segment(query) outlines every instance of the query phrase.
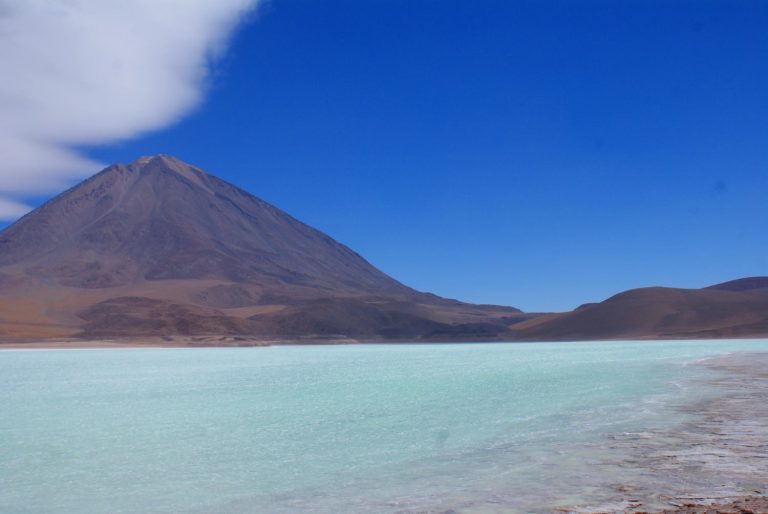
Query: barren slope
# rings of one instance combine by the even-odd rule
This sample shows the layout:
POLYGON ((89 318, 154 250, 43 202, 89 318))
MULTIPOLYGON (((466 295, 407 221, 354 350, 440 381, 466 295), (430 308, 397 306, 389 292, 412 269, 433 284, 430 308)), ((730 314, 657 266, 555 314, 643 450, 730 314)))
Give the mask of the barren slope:
POLYGON ((389 277, 347 247, 250 194, 169 156, 144 157, 128 165, 116 164, 49 201, 0 233, 0 335, 38 336, 61 335, 107 336, 183 334, 244 334, 259 337, 339 336, 344 337, 417 337, 469 323, 483 323, 482 338, 505 334, 507 321, 500 318, 520 316, 515 308, 473 306, 414 291, 389 277))
POLYGON ((639 338, 679 338, 736 337, 768 335, 768 277, 753 277, 724 283, 702 289, 682 289, 655 287, 630 290, 618 294, 600 303, 585 305, 571 312, 548 315, 516 325, 513 329, 516 338, 531 340, 563 340, 639 338))

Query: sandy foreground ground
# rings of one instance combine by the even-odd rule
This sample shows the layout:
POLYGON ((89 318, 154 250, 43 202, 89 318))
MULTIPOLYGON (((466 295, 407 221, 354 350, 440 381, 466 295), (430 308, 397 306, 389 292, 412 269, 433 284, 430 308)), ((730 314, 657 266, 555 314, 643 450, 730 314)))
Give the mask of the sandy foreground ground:
POLYGON ((75 338, 45 339, 41 340, 14 338, 0 338, 0 352, 4 349, 12 350, 25 349, 97 349, 120 348, 183 348, 246 347, 261 347, 275 345, 326 345, 353 344, 365 342, 383 342, 375 340, 367 341, 348 338, 339 339, 335 338, 313 338, 288 340, 280 339, 260 339, 242 336, 164 336, 148 337, 144 336, 133 338, 100 339, 94 340, 75 338))
MULTIPOLYGON (((286 342, 282 341, 261 340, 229 336, 203 336, 197 337, 170 336, 166 337, 150 337, 91 340, 74 338, 48 339, 42 340, 8 339, 4 340, 0 339, 0 351, 4 349, 14 350, 23 349, 97 349, 120 348, 185 348, 208 347, 242 347, 267 346, 286 342)), ((329 340, 330 345, 337 341, 329 340)), ((300 340, 295 344, 301 344, 300 340)))
POLYGON ((56 341, 52 340, 43 342, 6 342, 0 343, 0 351, 5 350, 34 349, 85 349, 118 348, 138 348, 161 347, 181 347, 186 345, 154 344, 152 342, 144 343, 136 343, 128 341, 56 341))
POLYGON ((680 408, 688 420, 679 427, 651 432, 613 435, 611 446, 629 451, 632 458, 612 465, 634 468, 643 479, 631 484, 616 484, 614 499, 609 503, 588 507, 559 509, 555 511, 583 514, 612 513, 706 514, 723 513, 768 513, 768 353, 734 354, 708 359, 696 364, 721 372, 719 376, 707 383, 723 390, 724 395, 680 408))

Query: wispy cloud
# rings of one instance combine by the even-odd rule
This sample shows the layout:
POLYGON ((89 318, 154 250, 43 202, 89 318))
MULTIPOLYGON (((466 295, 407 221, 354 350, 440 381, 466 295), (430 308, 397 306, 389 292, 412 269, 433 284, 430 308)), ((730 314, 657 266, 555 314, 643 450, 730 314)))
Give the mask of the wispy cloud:
POLYGON ((54 192, 74 180, 98 170, 102 165, 85 158, 75 149, 79 146, 115 142, 166 126, 177 120, 200 102, 212 60, 222 52, 234 28, 255 5, 258 0, 0 0, 0 219, 12 219, 25 212, 24 197, 54 192))

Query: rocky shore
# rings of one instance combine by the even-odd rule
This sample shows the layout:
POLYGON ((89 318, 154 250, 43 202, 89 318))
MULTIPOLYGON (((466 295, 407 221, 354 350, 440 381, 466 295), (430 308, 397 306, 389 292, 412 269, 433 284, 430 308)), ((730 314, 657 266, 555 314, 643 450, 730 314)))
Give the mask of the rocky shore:
POLYGON ((610 436, 610 446, 632 457, 621 462, 605 462, 605 466, 632 467, 639 473, 637 483, 614 485, 615 493, 610 502, 588 507, 558 509, 557 512, 570 512, 582 514, 616 513, 693 514, 730 513, 768 513, 768 354, 734 354, 708 359, 697 364, 719 372, 717 377, 706 382, 724 391, 723 395, 681 408, 686 416, 687 422, 673 429, 610 436))

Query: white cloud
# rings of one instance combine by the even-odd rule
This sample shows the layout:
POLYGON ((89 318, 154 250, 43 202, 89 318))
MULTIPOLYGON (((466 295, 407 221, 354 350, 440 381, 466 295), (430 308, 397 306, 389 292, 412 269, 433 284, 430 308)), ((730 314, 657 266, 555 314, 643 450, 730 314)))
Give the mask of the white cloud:
POLYGON ((9 199, 0 197, 0 219, 15 219, 25 214, 29 209, 28 205, 9 199))
POLYGON ((14 219, 26 209, 18 199, 25 196, 55 192, 74 180, 97 171, 102 165, 82 157, 75 149, 77 145, 92 145, 125 139, 171 124, 198 104, 204 91, 211 60, 223 50, 232 31, 257 0, 0 0, 0 219, 14 219))

